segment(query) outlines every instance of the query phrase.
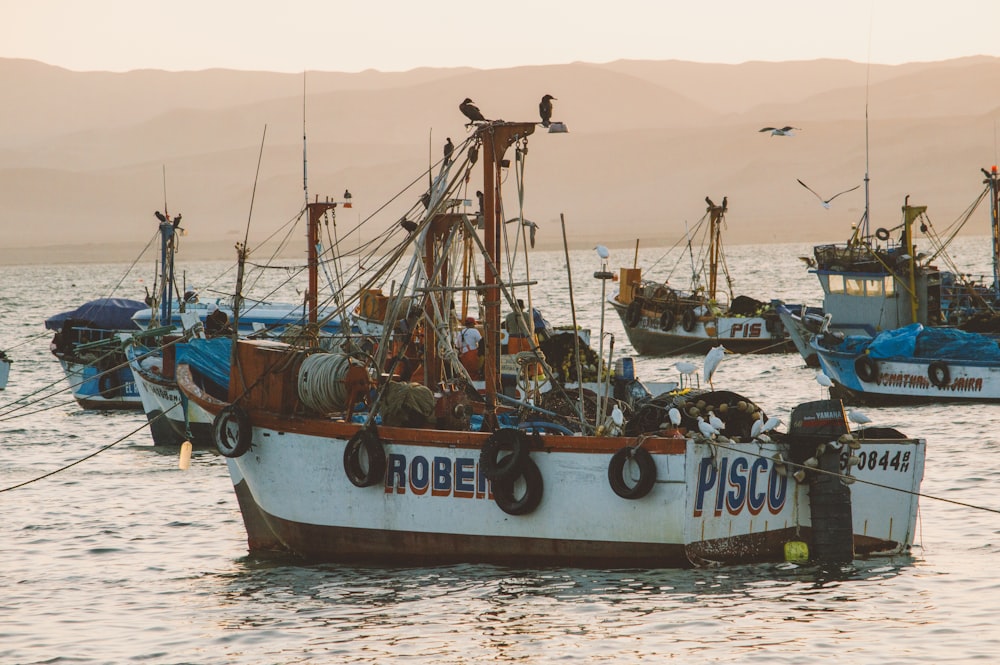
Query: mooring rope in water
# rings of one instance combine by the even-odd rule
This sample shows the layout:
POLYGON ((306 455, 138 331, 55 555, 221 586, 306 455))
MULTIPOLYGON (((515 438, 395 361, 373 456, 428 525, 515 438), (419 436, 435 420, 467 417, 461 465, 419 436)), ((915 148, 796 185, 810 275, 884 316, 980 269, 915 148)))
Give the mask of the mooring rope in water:
POLYGON ((135 429, 111 443, 84 457, 70 463, 64 466, 29 480, 4 488, 0 488, 0 493, 18 489, 65 471, 106 451, 129 438, 161 418, 178 406, 180 406, 180 401, 151 420, 148 420, 135 429))
MULTIPOLYGON (((787 460, 782 460, 782 464, 809 472, 828 475, 841 479, 850 478, 856 482, 883 489, 891 490, 919 497, 951 504, 976 510, 1000 514, 1000 509, 992 508, 968 503, 915 491, 893 487, 872 481, 862 479, 856 476, 846 476, 840 473, 836 473, 813 467, 809 467, 787 460)), ((727 446, 722 442, 718 442, 707 439, 702 439, 711 445, 734 452, 755 455, 763 459, 774 461, 773 458, 759 453, 753 453, 727 446)))

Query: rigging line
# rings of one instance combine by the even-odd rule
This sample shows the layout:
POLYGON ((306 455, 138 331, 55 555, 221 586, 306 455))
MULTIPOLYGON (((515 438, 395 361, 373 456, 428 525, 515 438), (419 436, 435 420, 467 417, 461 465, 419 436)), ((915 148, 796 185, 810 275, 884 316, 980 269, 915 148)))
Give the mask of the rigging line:
POLYGON ((122 437, 90 454, 71 463, 42 475, 14 485, 0 489, 0 493, 6 492, 21 488, 33 483, 37 482, 67 470, 104 452, 124 441, 149 426, 156 420, 163 417, 173 409, 180 405, 179 401, 151 420, 144 422, 137 428, 122 437))
MULTIPOLYGON (((790 467, 801 469, 821 475, 826 475, 838 478, 850 477, 859 483, 882 489, 890 490, 922 498, 938 501, 985 512, 1000 514, 1000 509, 977 505, 906 489, 898 488, 880 483, 863 479, 856 476, 846 476, 841 473, 837 473, 814 467, 810 467, 787 460, 781 462, 790 467)), ((755 455, 762 459, 773 459, 759 451, 755 453, 727 446, 723 442, 708 441, 709 445, 735 452, 742 454, 755 455)))
POLYGON ((111 290, 107 297, 111 298, 128 276, 136 265, 142 258, 159 236, 160 233, 158 228, 153 234, 146 246, 141 250, 139 255, 135 258, 123 275, 111 290))

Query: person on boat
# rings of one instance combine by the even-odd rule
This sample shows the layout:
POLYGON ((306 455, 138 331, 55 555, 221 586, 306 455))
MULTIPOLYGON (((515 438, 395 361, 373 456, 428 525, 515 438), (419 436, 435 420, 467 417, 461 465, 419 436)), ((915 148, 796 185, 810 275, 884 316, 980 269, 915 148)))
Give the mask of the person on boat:
POLYGON ((482 334, 476 327, 476 321, 474 317, 470 316, 465 319, 464 326, 457 334, 457 347, 460 361, 473 380, 481 378, 481 359, 479 350, 482 334))
POLYGON ((204 324, 206 337, 216 337, 232 335, 229 316, 214 303, 208 306, 208 312, 204 324))
POLYGON ((508 353, 516 353, 520 351, 530 350, 531 345, 528 339, 531 333, 531 328, 528 321, 523 300, 517 299, 514 310, 509 313, 505 318, 505 325, 508 335, 508 353))

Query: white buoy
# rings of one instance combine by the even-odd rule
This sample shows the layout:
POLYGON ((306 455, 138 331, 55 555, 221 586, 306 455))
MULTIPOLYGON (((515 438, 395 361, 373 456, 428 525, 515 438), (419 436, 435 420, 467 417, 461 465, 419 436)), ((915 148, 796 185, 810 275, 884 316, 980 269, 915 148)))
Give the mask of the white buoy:
POLYGON ((192 450, 192 445, 188 440, 181 443, 178 465, 179 470, 187 470, 190 466, 192 450))

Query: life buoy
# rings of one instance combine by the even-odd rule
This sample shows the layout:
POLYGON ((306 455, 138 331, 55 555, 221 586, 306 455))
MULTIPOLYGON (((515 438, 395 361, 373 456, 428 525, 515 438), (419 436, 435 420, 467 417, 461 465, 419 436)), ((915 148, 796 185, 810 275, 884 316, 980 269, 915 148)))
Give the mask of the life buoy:
POLYGON ((213 421, 213 436, 218 452, 228 458, 238 458, 247 452, 251 446, 252 430, 248 414, 241 408, 235 405, 229 405, 222 409, 213 421))
POLYGON ((100 395, 106 399, 114 399, 120 396, 123 390, 123 386, 117 370, 109 370, 100 375, 98 382, 98 390, 100 395))
POLYGON ((496 430, 484 443, 481 450, 479 463, 481 471, 490 480, 494 482, 515 478, 521 474, 526 462, 529 458, 529 443, 527 435, 522 431, 515 428, 506 427, 496 430), (510 451, 510 454, 500 457, 501 451, 510 451))
POLYGON ((541 502, 544 490, 541 472, 533 460, 528 455, 524 462, 522 471, 516 476, 493 482, 492 489, 495 503, 506 513, 512 515, 523 515, 533 512, 541 502), (517 490, 523 490, 520 497, 516 496, 517 490), (523 479, 523 486, 518 481, 523 479))
POLYGON ((690 332, 694 330, 696 323, 696 316, 693 308, 687 308, 682 315, 682 326, 685 331, 690 332))
POLYGON ((361 428, 347 443, 344 450, 344 468, 350 482, 358 487, 366 487, 371 486, 383 480, 386 467, 386 458, 383 446, 374 428, 361 428), (362 463, 362 450, 367 460, 367 465, 362 463))
POLYGON ((861 380, 868 383, 876 383, 879 377, 879 372, 878 363, 866 354, 858 356, 855 360, 854 365, 856 373, 861 380))
POLYGON ((876 231, 875 235, 879 240, 886 241, 890 238, 890 233, 887 229, 879 227, 876 231))
POLYGON ((612 490, 620 497, 626 499, 638 499, 647 495, 652 488, 656 480, 656 468, 654 460, 648 451, 641 447, 625 446, 613 455, 608 467, 608 477, 612 490), (635 462, 639 473, 638 478, 634 485, 630 485, 624 474, 626 463, 629 459, 635 462))
POLYGON ((928 377, 930 381, 935 387, 942 388, 946 387, 950 382, 950 371, 948 365, 941 361, 934 361, 929 364, 928 369, 928 377))
POLYGON ((676 325, 676 318, 674 313, 671 309, 667 309, 662 312, 659 322, 661 331, 669 331, 676 325))
POLYGON ((641 317, 641 304, 639 300, 635 300, 627 306, 625 320, 627 326, 634 327, 639 323, 641 317))

